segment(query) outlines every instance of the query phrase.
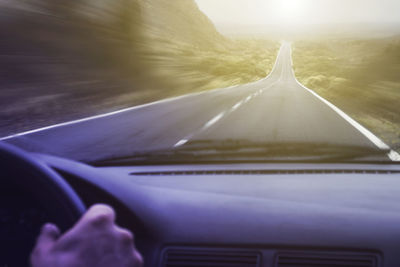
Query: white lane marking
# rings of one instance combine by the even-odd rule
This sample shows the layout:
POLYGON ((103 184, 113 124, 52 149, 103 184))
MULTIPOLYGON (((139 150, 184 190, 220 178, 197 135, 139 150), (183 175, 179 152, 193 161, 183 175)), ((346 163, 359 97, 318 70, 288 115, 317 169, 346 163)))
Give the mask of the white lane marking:
POLYGON ((237 109, 242 105, 243 101, 241 101, 237 103, 231 108, 231 111, 235 111, 237 109))
POLYGON ((281 54, 283 49, 284 44, 281 40, 281 43, 276 59, 273 67, 270 73, 264 78, 256 82, 257 83, 258 83, 262 82, 266 80, 274 73, 276 68, 281 54))
MULTIPOLYGON (((135 106, 114 111, 102 114, 92 116, 66 122, 56 124, 22 132, 9 135, 8 136, 0 137, 0 141, 3 141, 14 138, 39 132, 56 128, 75 124, 88 121, 102 118, 115 115, 126 112, 131 111, 150 106, 157 104, 165 103, 178 100, 189 97, 194 96, 215 92, 221 90, 225 90, 230 89, 241 86, 243 85, 235 85, 228 87, 222 88, 218 88, 211 90, 199 92, 163 99, 156 101, 135 106)), ((252 83, 246 85, 255 84, 261 82, 265 80, 273 73, 275 69, 280 55, 282 51, 282 44, 277 55, 275 63, 270 73, 264 78, 252 83)))
POLYGON ((6 136, 4 137, 0 137, 0 141, 4 141, 13 138, 31 134, 60 127, 71 125, 88 121, 107 117, 115 115, 122 113, 139 109, 147 107, 158 104, 166 103, 182 99, 189 97, 200 95, 213 92, 219 90, 224 90, 219 88, 213 90, 193 93, 164 99, 152 102, 131 107, 102 114, 79 119, 61 123, 52 125, 31 130, 6 136))
MULTIPOLYGON (((389 150, 391 151, 387 154, 389 158, 393 161, 400 161, 400 154, 397 152, 393 150, 385 143, 379 138, 370 131, 363 126, 357 122, 344 112, 327 100, 318 95, 317 93, 310 89, 306 87, 298 81, 292 68, 293 77, 294 77, 296 82, 303 88, 312 94, 320 100, 327 105, 337 113, 344 119, 354 127, 366 137, 376 146, 380 149, 383 150, 389 150)), ((290 54, 292 58, 292 49, 290 48, 291 49, 291 53, 290 54)))
POLYGON ((359 131, 365 136, 380 149, 385 150, 389 149, 391 148, 380 139, 371 132, 357 122, 345 113, 330 102, 320 96, 316 93, 310 89, 303 87, 303 88, 307 90, 312 94, 331 108, 343 118, 359 131))
POLYGON ((204 130, 210 127, 220 120, 225 114, 225 112, 223 112, 219 114, 206 123, 202 128, 204 130))
MULTIPOLYGON (((202 131, 206 130, 215 124, 220 120, 226 115, 234 111, 240 107, 242 105, 250 100, 254 97, 257 96, 257 93, 253 93, 253 94, 246 97, 246 99, 242 100, 237 103, 227 111, 224 111, 220 113, 214 117, 206 123, 204 125, 201 129, 193 133, 188 135, 183 139, 182 139, 175 144, 174 147, 178 147, 183 145, 187 143, 193 136, 201 132, 202 131)), ((262 91, 264 90, 259 90, 262 91)))
POLYGON ((188 141, 188 139, 183 139, 179 141, 174 145, 174 147, 178 147, 183 145, 187 143, 188 141))
POLYGON ((184 145, 185 144, 196 134, 207 129, 219 121, 226 113, 227 112, 222 112, 210 120, 206 123, 204 125, 200 130, 198 130, 193 133, 188 135, 184 138, 177 142, 174 146, 175 147, 179 147, 184 145))
MULTIPOLYGON (((202 131, 203 131, 209 128, 215 124, 220 120, 226 115, 234 111, 244 104, 251 100, 254 96, 255 97, 264 92, 265 88, 263 89, 259 89, 257 92, 253 93, 237 103, 228 111, 226 111, 222 112, 210 120, 199 130, 193 133, 188 135, 183 139, 182 139, 175 144, 174 147, 178 147, 183 145, 187 143, 191 138, 202 131)), ((265 78, 256 82, 253 83, 253 84, 261 82, 269 78, 270 76, 275 70, 282 52, 283 48, 284 45, 282 44, 279 51, 274 65, 272 70, 269 75, 265 78)), ((277 83, 281 81, 282 77, 282 71, 281 71, 279 79, 268 87, 268 88, 273 86, 277 83)), ((226 89, 230 89, 238 86, 230 86, 232 87, 223 88, 226 89)))
POLYGON ((390 150, 389 154, 388 152, 388 157, 393 161, 400 162, 400 154, 397 152, 393 150, 390 150))
POLYGON ((268 88, 270 88, 274 86, 280 82, 281 82, 283 73, 283 71, 281 71, 279 79, 268 86, 269 87, 259 89, 258 91, 254 92, 246 97, 245 99, 238 103, 234 106, 231 108, 231 112, 235 111, 239 106, 248 102, 253 98, 254 98, 258 96, 263 93, 268 88))

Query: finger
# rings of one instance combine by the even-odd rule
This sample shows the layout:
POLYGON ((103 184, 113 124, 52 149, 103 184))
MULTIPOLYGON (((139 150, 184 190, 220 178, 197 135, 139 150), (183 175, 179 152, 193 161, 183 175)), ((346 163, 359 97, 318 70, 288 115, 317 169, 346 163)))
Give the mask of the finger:
POLYGON ((76 226, 79 228, 79 226, 83 226, 88 224, 92 226, 96 226, 100 227, 106 225, 110 225, 114 223, 115 219, 115 213, 114 209, 110 206, 103 204, 96 204, 89 208, 89 209, 81 218, 78 222, 76 226))
POLYGON ((116 232, 117 232, 120 239, 124 245, 131 245, 133 248, 134 244, 134 236, 132 232, 127 229, 119 227, 120 226, 115 226, 116 232))
POLYGON ((135 249, 133 253, 134 253, 134 257, 136 265, 134 266, 142 267, 144 263, 144 260, 142 255, 135 249))
POLYGON ((72 244, 74 244, 84 237, 92 236, 99 232, 105 233, 108 232, 107 228, 112 229, 115 219, 115 213, 112 207, 104 204, 96 204, 89 208, 86 212, 74 226, 66 232, 64 234, 60 239, 60 246, 69 246, 72 244))
POLYGON ((55 225, 50 223, 47 223, 42 227, 41 232, 37 240, 37 246, 45 249, 46 248, 54 244, 60 236, 60 232, 59 228, 55 225))

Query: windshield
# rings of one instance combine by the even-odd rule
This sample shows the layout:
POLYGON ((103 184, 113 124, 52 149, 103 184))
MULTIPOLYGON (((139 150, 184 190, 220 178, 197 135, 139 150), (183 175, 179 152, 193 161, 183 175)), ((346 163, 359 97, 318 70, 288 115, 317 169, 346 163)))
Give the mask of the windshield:
POLYGON ((98 165, 145 164, 275 162, 327 162, 338 163, 357 162, 400 163, 400 3, 396 0, 348 0, 345 5, 341 0, 163 0, 69 1, 27 0, 23 1, 0 1, 0 103, 0 140, 16 145, 30 151, 60 156, 98 165))

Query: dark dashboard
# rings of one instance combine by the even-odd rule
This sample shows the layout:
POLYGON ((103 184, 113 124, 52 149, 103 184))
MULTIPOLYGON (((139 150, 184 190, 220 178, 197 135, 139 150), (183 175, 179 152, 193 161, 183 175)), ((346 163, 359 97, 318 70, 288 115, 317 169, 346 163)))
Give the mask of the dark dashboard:
POLYGON ((100 202, 113 205, 116 209, 118 223, 134 232, 137 245, 144 256, 146 266, 305 266, 400 266, 400 167, 395 165, 291 164, 265 165, 261 164, 225 165, 118 167, 95 167, 51 156, 35 155, 57 171, 71 184, 87 205, 100 202))

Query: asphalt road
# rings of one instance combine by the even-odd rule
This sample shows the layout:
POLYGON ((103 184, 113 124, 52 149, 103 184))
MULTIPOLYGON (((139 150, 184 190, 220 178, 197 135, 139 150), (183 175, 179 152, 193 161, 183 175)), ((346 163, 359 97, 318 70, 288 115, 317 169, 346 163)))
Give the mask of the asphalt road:
POLYGON ((297 82, 292 67, 290 43, 283 43, 273 70, 267 78, 254 83, 189 95, 157 102, 102 116, 50 127, 45 129, 22 134, 18 136, 7 138, 7 142, 15 144, 29 150, 54 154, 78 160, 92 160, 125 155, 138 151, 171 148, 184 145, 188 140, 213 140, 236 139, 263 142, 302 142, 365 146, 373 148, 384 148, 385 144, 367 131, 363 133, 350 119, 333 108, 297 82))

